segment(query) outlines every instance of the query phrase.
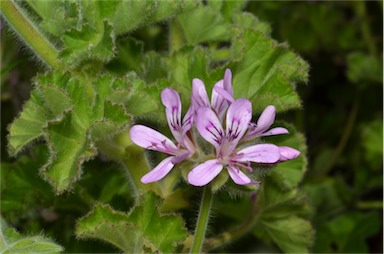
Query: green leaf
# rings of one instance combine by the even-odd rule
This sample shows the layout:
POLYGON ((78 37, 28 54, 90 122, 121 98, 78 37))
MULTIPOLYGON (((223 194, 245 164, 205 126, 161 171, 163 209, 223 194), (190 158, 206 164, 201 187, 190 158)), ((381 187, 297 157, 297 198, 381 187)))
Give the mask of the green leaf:
POLYGON ((95 238, 103 240, 112 244, 119 248, 126 253, 135 253, 144 251, 149 249, 154 252, 158 251, 166 253, 175 252, 177 245, 187 238, 188 233, 180 216, 172 215, 163 215, 158 212, 158 197, 151 193, 147 193, 142 198, 138 204, 128 213, 117 212, 112 210, 113 209, 106 205, 97 204, 93 210, 89 214, 78 221, 76 232, 77 237, 82 238, 95 238))
POLYGON ((289 191, 284 191, 275 183, 267 179, 264 183, 258 195, 257 203, 261 209, 258 220, 254 229, 253 230, 253 234, 267 241, 273 241, 279 246, 282 251, 290 253, 308 253, 314 239, 314 233, 311 224, 306 218, 310 212, 310 209, 303 194, 299 193, 297 189, 293 189, 289 191))
POLYGON ((269 24, 265 22, 261 22, 257 17, 250 13, 243 12, 233 16, 233 20, 234 24, 241 27, 245 29, 251 29, 255 31, 258 31, 267 36, 271 34, 271 28, 269 24))
POLYGON ((1 222, 0 235, 0 252, 3 253, 59 253, 63 251, 63 248, 55 243, 51 240, 39 235, 40 236, 34 236, 24 237, 21 235, 14 229, 8 226, 2 218, 0 218, 1 222))
MULTIPOLYGON (((61 74, 57 72, 50 72, 35 79, 36 89, 32 92, 32 96, 24 111, 16 121, 10 126, 10 143, 14 150, 20 151, 26 144, 39 137, 43 137, 47 143, 50 153, 48 161, 42 168, 42 174, 55 188, 58 194, 69 188, 73 183, 79 179, 82 173, 82 163, 94 157, 97 153, 95 146, 96 141, 109 139, 126 129, 130 120, 129 112, 130 98, 137 94, 146 95, 145 99, 149 101, 147 93, 140 91, 136 84, 144 86, 143 82, 134 77, 129 80, 125 78, 116 80, 110 76, 101 76, 93 83, 84 83, 66 74, 61 74), (129 96, 121 96, 121 91, 129 91, 130 86, 134 91, 122 94, 129 96), (26 128, 26 126, 33 126, 33 128, 26 128)), ((135 117, 139 114, 157 110, 149 104, 144 106, 145 111, 140 107, 135 107, 135 117)))
MULTIPOLYGON (((186 47, 181 50, 176 52, 169 57, 166 61, 168 68, 172 69, 169 79, 169 86, 176 89, 180 94, 183 105, 189 105, 192 87, 192 81, 194 78, 198 78, 204 81, 208 80, 207 65, 208 65, 207 52, 201 48, 186 47)), ((214 84, 207 84, 213 87, 214 84)), ((206 91, 210 90, 208 87, 206 91)))
POLYGON ((43 132, 42 130, 46 123, 47 119, 51 119, 52 117, 49 111, 45 106, 43 100, 36 90, 31 93, 30 98, 24 106, 23 110, 16 120, 10 125, 9 130, 9 152, 11 156, 15 156, 22 151, 23 148, 32 142, 43 136, 43 132))
MULTIPOLYGON (((39 209, 39 205, 45 204, 49 204, 52 200, 54 196, 51 192, 51 187, 39 177, 39 170, 46 161, 48 152, 46 148, 40 145, 31 150, 28 156, 21 156, 16 162, 10 163, 1 162, 1 210, 4 216, 7 215, 8 219, 13 217, 14 214, 17 220, 19 220, 21 214, 26 214, 33 209, 39 209)), ((13 219, 9 220, 13 223, 13 219)))
POLYGON ((48 143, 50 150, 51 157, 47 164, 42 169, 43 173, 46 178, 54 187, 59 194, 70 186, 74 182, 78 180, 82 174, 81 169, 84 162, 94 157, 97 153, 96 149, 95 149, 87 138, 86 129, 81 127, 76 121, 72 114, 67 114, 62 121, 55 123, 50 123, 46 131, 47 131, 49 136, 48 143))
POLYGON ((122 74, 127 73, 127 70, 132 70, 138 73, 141 69, 141 64, 144 58, 143 50, 144 46, 144 43, 135 39, 131 37, 127 37, 117 41, 117 56, 112 61, 107 64, 107 68, 112 71, 122 74))
POLYGON ((259 111, 265 107, 273 101, 278 111, 291 109, 300 107, 301 103, 298 95, 295 91, 295 83, 306 81, 308 76, 308 64, 299 57, 289 50, 285 44, 278 44, 261 32, 248 29, 243 30, 239 30, 232 47, 235 63, 232 68, 233 74, 233 85, 236 98, 242 97, 258 103, 253 103, 253 107, 255 111, 259 111))
POLYGON ((255 230, 260 230, 257 235, 267 235, 286 253, 309 253, 308 247, 311 245, 314 237, 313 230, 309 221, 305 220, 294 215, 290 215, 281 219, 271 220, 263 220, 256 226, 255 230))
POLYGON ((40 88, 42 95, 43 95, 46 107, 51 111, 53 115, 57 116, 66 111, 70 110, 72 108, 72 104, 71 100, 64 90, 56 86, 48 84, 44 85, 41 85, 40 88))
POLYGON ((98 27, 93 27, 89 25, 82 25, 81 30, 73 29, 63 34, 62 39, 65 47, 60 53, 60 57, 72 68, 77 66, 83 61, 91 59, 105 62, 109 61, 114 55, 115 47, 114 37, 112 27, 110 23, 105 21, 98 27))
POLYGON ((381 170, 383 150, 383 142, 382 144, 383 136, 383 123, 380 121, 373 121, 363 126, 361 138, 364 149, 364 157, 369 166, 373 169, 378 171, 381 170))
POLYGON ((177 19, 182 29, 186 39, 188 45, 195 45, 202 42, 211 41, 223 41, 229 39, 229 32, 230 28, 229 23, 226 22, 222 16, 221 13, 213 9, 208 6, 205 6, 189 12, 179 15, 177 19))
POLYGON ((213 0, 215 1, 208 1, 208 6, 209 6, 221 12, 226 21, 230 22, 233 17, 240 13, 247 3, 247 2, 243 0, 235 1, 226 1, 218 0, 220 1, 213 0))
POLYGON ((319 228, 314 249, 315 252, 352 253, 350 252, 359 253, 367 253, 369 250, 366 240, 368 237, 373 235, 379 231, 381 222, 379 214, 374 212, 365 214, 356 212, 348 212, 328 221, 324 222, 319 228))
POLYGON ((382 62, 378 59, 373 56, 360 52, 355 52, 348 55, 347 60, 348 68, 347 72, 347 76, 350 81, 359 85, 359 86, 363 86, 370 83, 374 83, 381 84, 382 82, 383 72, 382 62))
POLYGON ((140 230, 135 225, 127 223, 129 216, 124 213, 113 211, 113 209, 107 205, 97 204, 89 214, 78 221, 76 231, 77 238, 94 238, 106 241, 112 244, 127 253, 133 253, 138 252, 143 244, 140 230))

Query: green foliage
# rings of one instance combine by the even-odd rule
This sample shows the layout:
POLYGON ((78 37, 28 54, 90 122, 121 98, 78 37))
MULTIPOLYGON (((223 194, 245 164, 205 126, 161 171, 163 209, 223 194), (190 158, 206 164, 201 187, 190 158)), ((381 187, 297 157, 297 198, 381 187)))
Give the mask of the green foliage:
POLYGON ((347 76, 350 81, 359 85, 359 86, 363 86, 370 83, 373 84, 377 83, 377 84, 381 83, 383 75, 383 68, 382 63, 378 59, 371 55, 365 54, 361 52, 355 52, 347 55, 347 61, 348 67, 347 76))
POLYGON ((364 148, 364 155, 365 159, 374 170, 380 170, 380 165, 382 165, 383 143, 382 145, 383 135, 383 123, 378 121, 374 121, 370 123, 369 122, 366 126, 365 125, 361 134, 362 143, 364 148))
POLYGON ((233 67, 234 77, 235 96, 247 98, 259 102, 253 104, 254 110, 260 111, 264 107, 272 100, 278 111, 301 107, 300 100, 294 89, 294 84, 301 81, 302 82, 307 80, 308 65, 299 57, 293 53, 283 44, 279 45, 261 32, 248 29, 237 31, 236 39, 233 45, 233 54, 237 62, 233 67))
POLYGON ((19 153, 24 147, 40 137, 44 138, 50 150, 50 155, 48 161, 42 168, 43 175, 54 187, 56 191, 60 193, 71 187, 72 183, 80 179, 82 164, 96 155, 95 142, 101 140, 110 138, 126 129, 132 115, 138 116, 158 110, 158 103, 151 96, 149 89, 142 91, 145 87, 143 82, 132 76, 120 79, 115 79, 111 76, 102 76, 91 84, 81 83, 78 79, 70 78, 69 74, 60 74, 56 72, 51 72, 37 78, 35 82, 36 88, 30 101, 25 105, 25 109, 16 121, 10 127, 10 151, 13 156, 19 153), (33 127, 26 130, 25 125, 33 127), (143 100, 148 103, 138 103, 143 100))
MULTIPOLYGON (((226 171, 213 181, 215 196, 207 242, 216 244, 222 252, 339 252, 381 252, 375 241, 380 234, 382 200, 382 103, 380 99, 382 78, 381 25, 379 2, 329 3, 314 2, 212 1, 177 0, 129 1, 54 1, 29 0, 8 2, 18 8, 24 18, 40 32, 36 34, 55 47, 39 57, 50 56, 58 64, 34 79, 32 92, 28 87, 30 79, 28 73, 36 71, 33 64, 18 61, 27 57, 16 53, 13 40, 4 34, 7 29, 1 29, 2 77, 2 149, 7 135, 10 156, 19 156, 15 161, 2 152, 1 215, 22 233, 35 234, 44 230, 46 235, 59 240, 68 252, 111 252, 115 249, 125 252, 178 252, 189 248, 191 239, 186 228, 193 230, 198 203, 197 189, 186 184, 186 175, 196 164, 197 155, 175 167, 162 181, 143 185, 139 179, 165 157, 155 152, 147 152, 132 143, 129 137, 129 126, 135 123, 147 125, 171 137, 160 98, 161 91, 166 87, 172 87, 180 93, 184 114, 190 104, 191 84, 195 77, 204 81, 209 96, 215 83, 222 78, 226 68, 232 69, 235 97, 251 99, 254 114, 259 114, 267 105, 274 104, 279 112, 278 118, 294 122, 295 126, 282 122, 274 124, 289 129, 290 134, 263 138, 261 142, 293 147, 302 153, 297 159, 272 166, 260 166, 252 177, 263 180, 260 185, 240 187, 229 181, 226 171), (261 242, 251 238, 235 243, 230 242, 250 232, 261 242), (300 88, 299 83, 308 83, 309 66, 303 59, 311 63, 311 86, 300 88), (49 210, 56 218, 50 220, 43 214, 49 210), (182 216, 165 214, 181 209, 182 216), (77 220, 76 235, 82 241, 75 241, 73 232, 77 220), (85 241, 81 239, 100 239, 102 243, 85 241), (303 57, 293 51, 288 45, 298 51, 303 57), (26 99, 21 112, 16 115, 26 99)), ((24 249, 10 249, 4 252, 42 251, 58 252, 63 249, 41 236, 24 237, 2 223, 3 246, 17 246, 24 249)))
POLYGON ((14 229, 8 226, 1 216, 1 222, 0 235, 1 233, 0 249, 1 253, 32 253, 30 252, 37 253, 59 253, 63 251, 63 248, 55 243, 51 240, 39 235, 40 236, 30 236, 24 237, 21 235, 14 229))
POLYGON ((380 229, 380 216, 376 213, 363 214, 356 212, 349 212, 324 223, 324 224, 319 227, 319 232, 317 236, 318 239, 316 245, 314 246, 314 250, 332 252, 348 253, 352 252, 357 253, 367 253, 369 250, 365 239, 374 234, 380 229))
POLYGON ((168 19, 183 11, 192 9, 198 6, 198 2, 178 0, 170 1, 95 1, 53 1, 30 0, 27 2, 42 20, 39 25, 42 29, 58 38, 63 46, 60 53, 60 58, 71 68, 76 67, 86 61, 90 60, 95 61, 108 62, 115 56, 116 50, 116 46, 115 37, 132 31, 142 26, 168 19))
MULTIPOLYGON (((43 181, 38 174, 38 169, 43 166, 47 159, 47 149, 35 149, 29 156, 21 156, 16 163, 6 163, 2 162, 1 166, 2 170, 1 179, 1 191, 2 195, 1 202, 1 208, 2 212, 16 216, 27 212, 31 210, 31 207, 37 207, 42 204, 46 204, 52 202, 52 196, 49 184, 43 181)), ((40 148, 44 147, 36 147, 40 148)))
POLYGON ((97 204, 91 212, 86 216, 79 220, 77 226, 76 235, 80 238, 96 238, 110 243, 127 253, 134 253, 146 251, 156 252, 158 251, 166 253, 175 252, 176 248, 188 235, 188 233, 184 226, 182 219, 176 215, 164 215, 158 212, 159 198, 152 193, 148 193, 143 196, 135 207, 128 213, 117 212, 112 210, 108 205, 97 204))
POLYGON ((308 219, 306 219, 310 210, 305 198, 295 189, 288 191, 283 191, 280 187, 268 179, 264 183, 262 189, 259 194, 258 200, 261 211, 256 226, 253 231, 254 234, 268 241, 274 241, 285 253, 306 253, 310 252, 309 249, 312 245, 314 237, 314 233, 311 224, 308 219))
POLYGON ((309 253, 314 240, 314 232, 308 217, 311 211, 306 198, 302 192, 297 187, 301 181, 307 168, 305 138, 291 126, 286 125, 290 132, 288 136, 270 137, 271 141, 279 145, 289 146, 297 149, 302 152, 299 158, 279 164, 272 171, 270 175, 266 177, 258 194, 257 204, 260 208, 258 220, 253 231, 254 234, 268 241, 274 241, 285 253, 309 253))
POLYGON ((229 39, 229 30, 230 26, 224 19, 221 14, 215 11, 208 6, 204 6, 206 7, 199 8, 193 11, 180 15, 177 19, 183 31, 188 45, 195 45, 202 42, 211 41, 221 41, 229 39))

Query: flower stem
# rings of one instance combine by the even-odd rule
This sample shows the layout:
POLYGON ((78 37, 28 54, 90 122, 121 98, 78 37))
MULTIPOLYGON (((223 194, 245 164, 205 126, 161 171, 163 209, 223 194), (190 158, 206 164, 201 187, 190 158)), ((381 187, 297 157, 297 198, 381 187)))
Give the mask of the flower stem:
POLYGON ((1 11, 3 15, 8 22, 20 36, 25 42, 34 52, 42 60, 49 66, 52 68, 59 68, 62 66, 58 57, 58 51, 54 47, 28 18, 22 10, 14 1, 10 0, 1 1, 1 11))
POLYGON ((204 189, 200 208, 199 215, 197 223, 195 230, 195 234, 190 253, 200 253, 205 235, 206 230, 208 223, 213 197, 213 193, 212 193, 210 188, 208 187, 204 187, 204 189))
POLYGON ((241 238, 243 236, 250 232, 254 227, 258 220, 259 216, 259 205, 257 201, 258 200, 254 201, 250 210, 250 213, 248 217, 245 222, 237 227, 224 232, 218 235, 208 239, 204 242, 203 247, 203 251, 207 251, 212 250, 234 241, 241 238))

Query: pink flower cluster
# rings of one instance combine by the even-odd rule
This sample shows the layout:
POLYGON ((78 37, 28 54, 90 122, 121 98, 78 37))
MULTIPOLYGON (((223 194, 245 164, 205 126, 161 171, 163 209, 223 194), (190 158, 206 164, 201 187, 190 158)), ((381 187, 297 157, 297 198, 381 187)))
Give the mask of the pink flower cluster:
POLYGON ((252 172, 251 163, 268 164, 273 164, 297 158, 301 153, 290 147, 267 144, 255 144, 244 147, 247 143, 259 137, 272 135, 287 134, 288 130, 282 127, 270 128, 274 121, 276 112, 275 107, 270 105, 263 111, 256 124, 251 122, 252 114, 252 103, 245 98, 233 99, 232 76, 231 71, 227 69, 223 79, 215 83, 210 102, 203 82, 199 79, 193 79, 192 86, 191 104, 183 120, 181 117, 182 107, 179 95, 176 91, 170 88, 164 89, 161 94, 162 103, 165 107, 167 121, 172 134, 176 140, 176 144, 159 132, 143 125, 133 125, 130 131, 130 136, 133 142, 139 146, 171 155, 162 161, 150 172, 141 178, 141 182, 148 183, 159 181, 169 173, 175 165, 193 156, 198 149, 194 140, 191 129, 195 126, 199 134, 215 148, 215 158, 206 161, 193 168, 188 175, 188 182, 195 186, 204 186, 213 180, 225 167, 228 171, 229 175, 236 184, 243 185, 259 183, 250 179, 243 170, 252 172), (240 145, 244 148, 238 149, 240 145))

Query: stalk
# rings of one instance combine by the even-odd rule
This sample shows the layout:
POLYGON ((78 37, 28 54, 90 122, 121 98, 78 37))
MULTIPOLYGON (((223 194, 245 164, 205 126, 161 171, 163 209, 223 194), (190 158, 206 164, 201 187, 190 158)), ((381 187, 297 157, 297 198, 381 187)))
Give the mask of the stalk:
POLYGON ((210 211, 212 203, 213 198, 213 194, 210 189, 209 187, 204 187, 204 189, 200 208, 199 215, 195 231, 195 234, 190 253, 200 253, 202 248, 202 245, 205 235, 209 219, 210 211))
POLYGON ((22 10, 14 1, 10 0, 1 0, 1 12, 4 17, 13 28, 25 42, 43 62, 47 65, 52 68, 60 68, 62 65, 58 57, 58 51, 54 47, 47 39, 38 29, 22 10))
POLYGON ((254 227, 258 220, 260 211, 259 207, 259 203, 255 200, 254 200, 251 207, 249 215, 245 222, 237 227, 224 232, 218 235, 208 239, 204 241, 203 247, 203 251, 209 251, 225 245, 229 243, 233 242, 239 239, 250 232, 254 227))

